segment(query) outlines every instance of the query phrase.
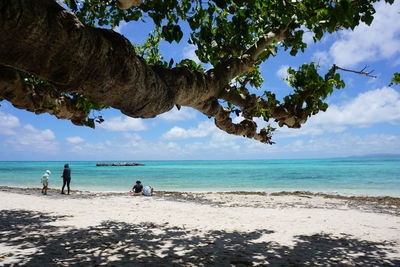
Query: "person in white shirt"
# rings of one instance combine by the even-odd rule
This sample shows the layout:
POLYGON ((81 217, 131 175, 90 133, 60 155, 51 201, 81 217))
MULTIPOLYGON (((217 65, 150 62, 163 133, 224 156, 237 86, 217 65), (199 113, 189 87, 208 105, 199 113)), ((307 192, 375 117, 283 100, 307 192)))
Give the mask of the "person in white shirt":
POLYGON ((48 185, 49 175, 51 174, 50 170, 46 170, 46 172, 42 175, 41 182, 43 186, 42 190, 42 194, 45 195, 47 195, 48 185))

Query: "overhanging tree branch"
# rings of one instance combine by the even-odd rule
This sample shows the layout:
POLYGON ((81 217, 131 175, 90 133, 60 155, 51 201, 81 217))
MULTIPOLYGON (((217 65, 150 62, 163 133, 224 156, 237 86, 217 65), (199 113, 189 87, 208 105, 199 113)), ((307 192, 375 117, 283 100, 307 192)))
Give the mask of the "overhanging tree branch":
POLYGON ((305 123, 308 117, 305 111, 301 108, 294 108, 288 105, 284 104, 279 104, 274 101, 269 101, 261 97, 254 94, 250 94, 247 89, 241 88, 241 94, 235 86, 231 86, 226 88, 221 95, 220 98, 229 102, 241 108, 244 117, 248 119, 252 119, 254 117, 260 117, 257 113, 261 110, 267 111, 269 116, 276 121, 281 123, 291 128, 300 128, 301 124, 305 123))
POLYGON ((143 0, 118 0, 118 7, 123 10, 138 6, 144 2, 143 0))
POLYGON ((38 77, 52 82, 60 92, 75 92, 83 95, 96 102, 119 109, 128 116, 146 118, 153 117, 169 110, 174 106, 177 93, 167 86, 155 72, 139 57, 135 53, 130 42, 121 35, 111 30, 93 28, 82 25, 74 14, 64 9, 51 0, 31 0, 19 1, 5 0, 0 2, 0 26, 2 30, 0 37, 0 63, 32 74, 38 77))
POLYGON ((232 58, 225 62, 220 63, 213 69, 208 72, 210 77, 218 82, 218 84, 221 89, 225 87, 232 79, 244 73, 252 66, 254 66, 255 62, 260 54, 269 46, 276 42, 280 42, 284 40, 287 36, 288 25, 282 25, 274 29, 269 32, 263 36, 251 47, 239 58, 232 58))
POLYGON ((199 103, 193 107, 200 111, 204 114, 210 117, 214 117, 215 125, 220 129, 230 134, 251 138, 259 141, 263 143, 272 144, 274 143, 271 140, 272 135, 269 131, 264 129, 257 133, 257 124, 253 120, 249 119, 245 119, 239 123, 234 123, 230 117, 231 111, 228 109, 221 106, 216 99, 209 99, 211 100, 199 103))
POLYGON ((88 116, 90 111, 78 108, 75 101, 69 97, 60 95, 51 85, 45 85, 37 86, 26 84, 22 79, 17 71, 11 68, 0 65, 0 99, 4 99, 10 101, 15 107, 36 113, 37 114, 48 113, 53 115, 60 119, 66 119, 71 120, 71 122, 77 125, 82 125, 88 116))

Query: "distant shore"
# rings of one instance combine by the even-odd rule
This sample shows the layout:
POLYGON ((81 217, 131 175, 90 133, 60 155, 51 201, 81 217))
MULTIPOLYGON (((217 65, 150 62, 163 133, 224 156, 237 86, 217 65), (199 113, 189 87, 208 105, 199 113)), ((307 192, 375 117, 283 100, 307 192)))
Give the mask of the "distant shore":
POLYGON ((100 163, 96 163, 96 166, 114 166, 118 167, 127 166, 145 166, 145 165, 141 163, 131 162, 111 162, 109 163, 104 162, 100 163))

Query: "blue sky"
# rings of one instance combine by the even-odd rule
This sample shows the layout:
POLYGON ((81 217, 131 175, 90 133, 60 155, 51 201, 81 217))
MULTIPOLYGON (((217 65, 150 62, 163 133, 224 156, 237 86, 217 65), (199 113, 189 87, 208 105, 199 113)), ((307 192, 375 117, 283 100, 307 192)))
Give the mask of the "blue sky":
MULTIPOLYGON (((14 108, 8 101, 0 102, 0 160, 172 160, 247 159, 314 158, 337 157, 383 153, 400 154, 400 86, 388 87, 393 72, 400 71, 400 4, 398 0, 392 7, 380 2, 376 5, 377 13, 371 28, 362 25, 353 32, 342 31, 326 37, 318 44, 312 44, 312 36, 307 35, 304 40, 310 45, 305 53, 292 57, 282 52, 262 65, 262 73, 265 79, 262 89, 274 91, 280 98, 291 91, 284 80, 288 66, 297 67, 306 62, 315 61, 321 65, 322 71, 326 70, 334 63, 341 67, 359 70, 367 65, 379 77, 375 79, 349 73, 340 73, 346 84, 346 88, 336 92, 328 98, 329 108, 313 117, 300 129, 279 128, 274 135, 275 146, 266 145, 246 138, 228 135, 215 127, 213 121, 195 110, 183 107, 180 111, 175 109, 156 118, 147 120, 129 118, 123 115, 117 110, 110 109, 101 111, 96 115, 102 115, 106 121, 95 129, 75 126, 70 121, 60 120, 46 114, 38 115, 14 108)), ((161 48, 166 59, 173 58, 177 61, 187 57, 196 60, 194 48, 185 43, 177 44, 163 43, 161 48)), ((149 27, 138 26, 134 22, 121 25, 117 30, 134 43, 143 43, 149 27)))

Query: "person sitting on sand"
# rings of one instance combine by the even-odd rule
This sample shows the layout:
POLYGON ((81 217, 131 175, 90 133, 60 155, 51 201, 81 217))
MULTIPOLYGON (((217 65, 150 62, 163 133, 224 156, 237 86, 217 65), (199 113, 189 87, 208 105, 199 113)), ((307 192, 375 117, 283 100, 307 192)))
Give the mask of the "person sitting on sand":
POLYGON ((152 196, 153 194, 154 188, 150 186, 145 186, 143 190, 143 195, 146 196, 152 196))
POLYGON ((133 186, 132 191, 129 192, 132 194, 137 195, 142 194, 143 190, 143 184, 142 186, 141 181, 137 180, 135 185, 133 186))
POLYGON ((41 191, 43 195, 47 195, 48 185, 48 179, 50 174, 51 174, 50 170, 46 170, 44 174, 42 175, 41 182, 43 186, 42 191, 41 191))

